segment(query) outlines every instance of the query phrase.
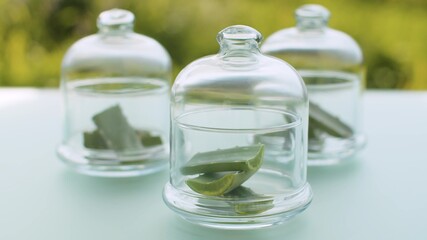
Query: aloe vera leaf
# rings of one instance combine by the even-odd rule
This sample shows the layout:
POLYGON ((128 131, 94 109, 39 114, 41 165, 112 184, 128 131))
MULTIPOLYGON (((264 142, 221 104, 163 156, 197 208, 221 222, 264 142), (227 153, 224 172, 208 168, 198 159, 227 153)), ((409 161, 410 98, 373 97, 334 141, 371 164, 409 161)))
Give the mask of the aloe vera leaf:
POLYGON ((353 136, 353 130, 349 126, 344 123, 338 118, 330 114, 314 103, 310 102, 309 107, 309 125, 315 129, 318 129, 329 134, 329 135, 340 138, 347 138, 353 136))
MULTIPOLYGON (((195 178, 187 179, 186 183, 192 190, 201 194, 212 196, 221 196, 233 190, 238 187, 251 177, 262 165, 264 152, 264 145, 257 145, 259 151, 253 151, 252 147, 237 147, 230 151, 230 149, 220 150, 213 152, 209 152, 208 156, 212 159, 222 159, 217 156, 226 157, 228 156, 224 153, 235 153, 238 149, 243 156, 245 151, 252 152, 254 155, 250 159, 245 161, 246 165, 243 171, 223 170, 223 167, 214 167, 217 165, 223 166, 224 161, 216 161, 216 164, 211 164, 212 160, 208 160, 210 166, 217 170, 221 171, 204 173, 195 178)), ((206 169, 205 165, 203 165, 202 169, 206 169)), ((229 167, 231 165, 227 164, 225 166, 229 167)), ((230 154, 233 156, 236 154, 230 154)))
POLYGON ((83 135, 83 143, 84 147, 92 149, 108 149, 108 147, 105 141, 98 130, 96 130, 92 132, 84 132, 83 135))
MULTIPOLYGON (((84 132, 83 135, 83 141, 84 147, 92 149, 103 150, 109 149, 105 141, 101 135, 98 129, 92 132, 84 132)), ((147 131, 139 131, 137 130, 136 132, 141 142, 144 147, 150 147, 160 145, 162 144, 162 140, 160 136, 153 136, 147 131)))
POLYGON ((201 194, 211 196, 221 196, 230 189, 233 183, 234 179, 234 173, 223 174, 219 174, 213 173, 215 174, 203 174, 195 178, 190 179, 186 180, 186 184, 194 191, 201 194))
POLYGON ((309 141, 316 142, 318 144, 322 143, 323 144, 325 138, 324 133, 319 129, 314 126, 309 124, 308 131, 308 137, 309 141))
POLYGON ((234 198, 241 200, 261 199, 265 198, 265 200, 259 201, 253 201, 234 203, 236 202, 229 202, 234 208, 236 213, 244 215, 253 214, 258 214, 266 211, 274 207, 273 200, 269 197, 262 195, 257 194, 249 188, 242 186, 240 186, 235 189, 224 196, 234 198))
POLYGON ((201 194, 211 196, 222 196, 238 187, 251 177, 256 171, 255 169, 251 171, 233 172, 211 173, 203 174, 197 177, 186 180, 186 184, 194 191, 201 194))
POLYGON ((137 135, 135 130, 131 127, 126 118, 123 114, 119 104, 111 107, 96 115, 92 118, 95 124, 98 128, 101 135, 107 144, 108 148, 118 151, 132 151, 141 150, 143 147, 137 135))
POLYGON ((188 175, 206 173, 222 172, 227 171, 250 171, 254 169, 258 169, 262 162, 264 151, 264 145, 261 144, 259 145, 240 147, 236 147, 227 149, 221 149, 213 151, 208 152, 198 153, 191 158, 181 169, 181 174, 188 175))
POLYGON ((160 136, 153 136, 147 131, 137 131, 137 134, 140 139, 141 142, 144 147, 150 147, 160 145, 162 144, 162 140, 160 136))

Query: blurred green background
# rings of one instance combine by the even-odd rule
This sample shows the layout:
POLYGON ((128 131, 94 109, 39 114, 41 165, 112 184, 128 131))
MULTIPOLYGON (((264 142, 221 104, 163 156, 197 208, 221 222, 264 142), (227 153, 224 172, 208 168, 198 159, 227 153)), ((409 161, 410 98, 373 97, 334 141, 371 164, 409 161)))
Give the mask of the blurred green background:
POLYGON ((328 8, 332 14, 329 26, 350 34, 362 46, 367 67, 367 88, 416 89, 427 89, 427 0, 326 0, 322 1, 258 0, 93 0, 0 0, 0 86, 22 86, 55 87, 59 85, 60 64, 65 51, 74 42, 83 37, 96 32, 96 20, 99 13, 112 8, 121 8, 131 10, 136 16, 135 31, 157 39, 170 53, 174 61, 174 75, 187 64, 199 57, 218 52, 218 47, 215 38, 218 31, 230 25, 239 24, 249 25, 257 29, 266 37, 280 29, 294 26, 293 11, 302 4, 311 3, 319 3, 328 8))

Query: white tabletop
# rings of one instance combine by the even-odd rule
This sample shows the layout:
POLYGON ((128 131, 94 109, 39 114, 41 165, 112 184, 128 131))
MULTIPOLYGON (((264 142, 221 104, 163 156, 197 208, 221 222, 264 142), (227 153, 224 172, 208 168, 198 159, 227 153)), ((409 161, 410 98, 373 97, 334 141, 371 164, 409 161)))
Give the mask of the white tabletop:
POLYGON ((75 174, 59 161, 55 154, 55 149, 61 138, 61 99, 58 91, 54 90, 26 89, 0 89, 0 148, 2 154, 0 158, 0 240, 56 240, 77 239, 82 240, 139 239, 155 240, 166 239, 183 240, 196 239, 213 240, 240 239, 287 239, 341 239, 427 239, 427 92, 369 91, 364 95, 364 124, 368 139, 368 145, 355 161, 337 166, 309 168, 308 179, 314 191, 314 200, 308 209, 284 225, 265 229, 242 231, 225 231, 196 226, 182 220, 164 205, 161 195, 164 184, 169 178, 166 170, 157 174, 142 177, 115 179, 92 177, 75 174))

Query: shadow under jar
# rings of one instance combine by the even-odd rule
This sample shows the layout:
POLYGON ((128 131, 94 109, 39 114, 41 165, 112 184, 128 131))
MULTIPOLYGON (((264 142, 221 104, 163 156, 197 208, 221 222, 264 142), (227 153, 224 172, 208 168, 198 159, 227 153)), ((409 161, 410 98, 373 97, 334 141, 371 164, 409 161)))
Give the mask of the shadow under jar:
POLYGON ((262 36, 251 27, 236 25, 223 30, 216 36, 221 48, 218 54, 204 57, 191 63, 180 72, 172 88, 171 99, 171 141, 170 180, 165 186, 163 195, 165 203, 182 217, 191 222, 209 227, 231 229, 245 229, 265 227, 281 223, 305 209, 311 201, 312 195, 310 187, 306 180, 308 100, 304 83, 294 69, 281 60, 265 56, 260 53, 258 46, 262 36))
POLYGON ((171 60, 165 49, 153 39, 133 32, 134 15, 129 11, 117 9, 113 9, 100 14, 98 21, 99 32, 78 41, 70 47, 63 59, 61 73, 61 88, 64 100, 64 132, 62 144, 58 149, 58 154, 63 161, 78 172, 90 175, 116 177, 136 176, 155 172, 167 166, 169 150, 169 92, 171 73, 171 60))

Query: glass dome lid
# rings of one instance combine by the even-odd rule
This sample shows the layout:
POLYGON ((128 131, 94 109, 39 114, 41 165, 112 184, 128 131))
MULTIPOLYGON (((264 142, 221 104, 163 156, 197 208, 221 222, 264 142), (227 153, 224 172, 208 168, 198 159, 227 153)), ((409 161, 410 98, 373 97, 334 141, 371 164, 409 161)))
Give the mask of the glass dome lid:
POLYGON ((101 13, 97 19, 98 32, 79 40, 70 47, 63 58, 61 69, 61 91, 64 102, 64 114, 62 143, 57 150, 59 156, 65 163, 78 172, 89 175, 113 177, 122 177, 142 175, 158 171, 167 166, 169 151, 169 95, 171 79, 171 60, 168 53, 155 39, 133 32, 134 15, 127 10, 113 9, 101 13))
POLYGON ((227 28, 218 33, 217 39, 221 49, 218 54, 204 57, 193 62, 183 69, 177 77, 172 90, 172 102, 176 105, 175 111, 184 111, 190 108, 220 107, 224 105, 255 106, 264 106, 281 109, 289 109, 297 103, 306 104, 307 100, 306 90, 303 81, 293 68, 283 61, 261 54, 258 46, 263 37, 259 32, 249 26, 236 25, 227 28))
POLYGON ((167 51, 157 41, 150 37, 133 32, 134 20, 134 14, 130 11, 119 9, 113 9, 101 13, 97 19, 98 33, 86 37, 73 44, 67 52, 62 61, 62 78, 68 80, 79 78, 94 77, 94 75, 111 76, 111 77, 127 75, 128 76, 144 76, 156 78, 170 78, 171 59, 167 51))
POLYGON ((261 54, 258 46, 262 38, 261 34, 248 26, 236 25, 224 29, 216 36, 220 46, 220 53, 201 58, 191 63, 180 72, 175 81, 171 93, 171 156, 170 181, 166 184, 163 195, 166 204, 184 218, 194 223, 217 228, 238 229, 258 228, 280 223, 305 209, 311 201, 311 191, 306 179, 308 103, 305 85, 299 75, 289 64, 281 60, 261 54))
POLYGON ((296 26, 279 30, 267 38, 261 48, 262 52, 289 62, 298 72, 302 77, 306 85, 310 99, 308 156, 310 165, 323 165, 336 164, 346 159, 350 159, 364 146, 366 141, 362 130, 361 117, 361 95, 364 83, 364 69, 362 52, 360 47, 348 34, 331 28, 327 26, 330 14, 325 7, 315 4, 302 5, 295 12, 296 26))
POLYGON ((262 52, 270 54, 287 60, 297 69, 301 67, 308 68, 327 68, 341 70, 358 71, 363 61, 363 54, 358 44, 350 36, 343 32, 328 27, 330 13, 325 7, 315 4, 308 4, 302 6, 295 11, 296 27, 283 29, 276 32, 267 38, 262 47, 262 52), (280 57, 279 54, 285 54, 280 57))

